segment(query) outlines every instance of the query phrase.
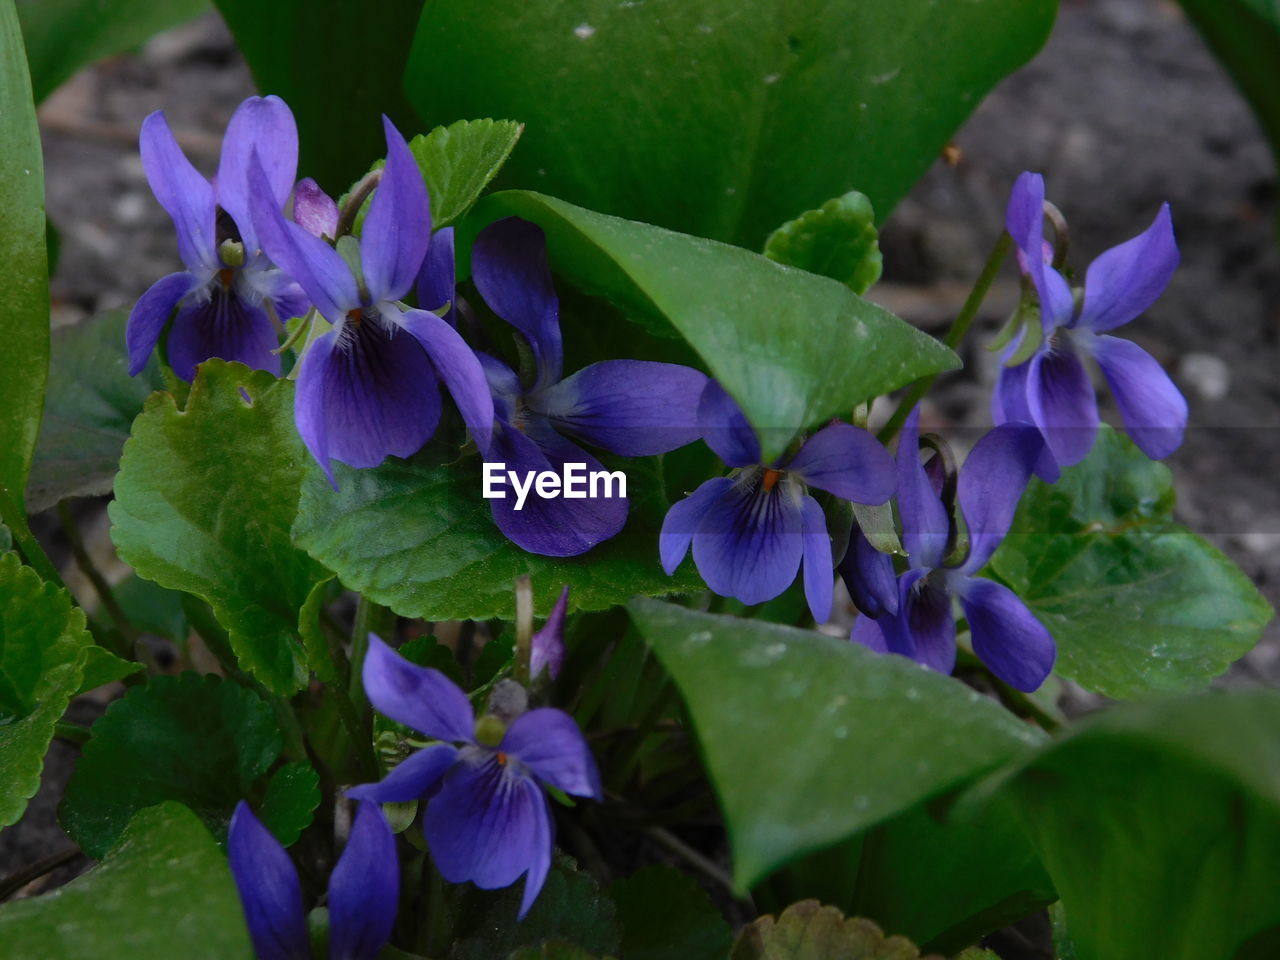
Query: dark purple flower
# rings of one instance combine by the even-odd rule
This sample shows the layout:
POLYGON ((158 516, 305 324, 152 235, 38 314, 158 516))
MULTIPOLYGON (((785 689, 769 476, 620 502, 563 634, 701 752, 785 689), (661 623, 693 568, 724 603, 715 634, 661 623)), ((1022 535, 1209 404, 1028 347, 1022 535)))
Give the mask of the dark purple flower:
POLYGON ((217 174, 212 184, 191 165, 176 142, 162 111, 150 114, 142 125, 140 144, 143 167, 156 198, 172 218, 177 231, 179 252, 187 270, 161 278, 141 297, 131 312, 126 333, 130 376, 142 370, 176 307, 177 311, 166 347, 173 372, 186 381, 194 379, 196 365, 213 356, 280 374, 277 330, 265 307, 270 304, 279 320, 304 314, 309 304, 301 289, 261 253, 249 209, 248 166, 255 151, 261 157, 266 177, 266 197, 277 212, 283 207, 293 186, 297 157, 297 135, 293 116, 285 103, 276 96, 247 98, 232 116, 224 138, 217 174))
POLYGON ((889 500, 894 488, 893 462, 884 447, 866 431, 845 423, 832 423, 809 437, 794 455, 765 466, 757 436, 737 404, 716 381, 709 381, 702 395, 698 415, 703 438, 734 473, 707 481, 668 511, 658 540, 663 569, 672 574, 692 546, 694 561, 709 589, 751 605, 774 598, 792 584, 803 561, 805 594, 813 617, 820 623, 830 618, 834 564, 824 511, 807 490, 812 486, 856 503, 881 504, 889 500))
MULTIPOLYGON (((373 960, 388 942, 396 917, 399 893, 399 870, 394 838, 376 803, 360 802, 346 846, 329 878, 327 902, 330 922, 330 960, 373 960)), ((257 960, 310 960, 311 955, 304 904, 297 871, 284 848, 242 800, 231 819, 228 838, 228 855, 257 960)))
MULTIPOLYGON (((1046 262, 1043 228, 1044 184, 1040 174, 1024 173, 1016 180, 1005 221, 1016 246, 1020 265, 1036 290, 1043 330, 1022 332, 1021 337, 1042 335, 1042 342, 1028 361, 1002 370, 993 398, 993 416, 997 424, 1019 420, 1034 423, 1043 433, 1049 454, 1036 469, 1044 479, 1055 480, 1060 468, 1081 462, 1092 447, 1099 422, 1096 394, 1082 359, 1091 356, 1098 362, 1132 440, 1153 460, 1168 456, 1180 446, 1188 414, 1186 400, 1153 357, 1136 344, 1107 334, 1145 312, 1164 290, 1180 260, 1166 203, 1146 232, 1101 254, 1089 266, 1079 304, 1063 275, 1046 262)), ((1009 360, 1022 344, 1019 338, 1005 351, 1009 360)))
POLYGON ((570 715, 553 708, 539 708, 520 714, 508 727, 491 715, 476 723, 466 694, 440 672, 410 663, 372 634, 362 673, 370 702, 385 716, 441 742, 418 751, 394 768, 382 781, 348 789, 347 796, 379 803, 425 801, 424 832, 433 858, 443 877, 451 883, 471 882, 484 890, 508 887, 524 875, 526 879, 519 917, 523 919, 544 883, 551 862, 554 825, 543 787, 548 786, 572 795, 600 799, 601 787, 596 765, 584 738, 570 715))
POLYGON ((441 413, 440 382, 447 388, 480 448, 488 447, 494 410, 480 362, 456 331, 440 317, 426 310, 408 309, 398 302, 412 287, 429 245, 430 217, 426 187, 413 156, 399 131, 384 117, 388 157, 380 183, 373 196, 356 258, 354 242, 343 238, 336 250, 300 225, 286 220, 272 200, 267 172, 255 165, 251 173, 255 222, 263 247, 276 263, 299 282, 318 311, 335 326, 312 343, 302 361, 295 404, 296 421, 304 443, 332 480, 331 458, 358 468, 375 466, 388 456, 407 457, 418 451, 433 434, 441 413))
MULTIPOLYGON (((582 441, 623 456, 648 456, 667 452, 698 439, 696 408, 706 377, 695 369, 675 364, 620 359, 596 362, 562 379, 563 355, 558 302, 547 261, 545 237, 538 225, 510 217, 487 226, 476 238, 471 256, 474 285, 491 309, 520 333, 528 344, 535 364, 531 383, 522 383, 516 372, 494 357, 481 356, 494 395, 495 427, 492 447, 485 453, 487 462, 500 462, 524 477, 546 470, 561 474, 566 463, 584 464, 587 472, 604 471, 602 464, 573 441, 582 441)), ((529 552, 552 556, 576 556, 617 534, 626 523, 629 502, 624 497, 544 498, 531 493, 519 511, 513 496, 489 500, 495 522, 508 538, 529 552)))
POLYGON ((974 652, 1001 680, 1022 691, 1036 690, 1051 670, 1057 653, 1052 636, 1009 587, 974 575, 986 564, 1009 529, 1019 500, 1045 445, 1039 431, 1029 423, 1007 423, 993 429, 977 443, 959 472, 955 493, 969 536, 969 555, 957 565, 947 566, 945 555, 954 530, 935 477, 920 463, 918 448, 918 411, 913 412, 902 429, 897 455, 898 505, 910 568, 897 579, 897 604, 884 603, 883 563, 860 552, 853 575, 882 608, 878 615, 858 617, 850 638, 876 651, 903 655, 944 673, 951 673, 956 660, 956 630, 951 598, 958 598, 968 622, 974 652))

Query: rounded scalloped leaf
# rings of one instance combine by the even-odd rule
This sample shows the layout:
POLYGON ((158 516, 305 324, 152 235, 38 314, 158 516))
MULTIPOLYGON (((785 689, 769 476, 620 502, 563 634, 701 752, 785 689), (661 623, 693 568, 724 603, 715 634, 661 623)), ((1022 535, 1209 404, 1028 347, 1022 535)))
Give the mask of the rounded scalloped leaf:
POLYGON ((93 643, 86 631, 83 611, 73 607, 68 593, 41 580, 31 568, 23 566, 16 553, 0 553, 0 827, 16 822, 38 789, 45 757, 55 726, 80 686, 85 659, 93 643))
POLYGON ((779 917, 763 916, 742 929, 730 955, 730 960, 943 960, 936 956, 922 958, 917 948, 907 939, 897 936, 888 936, 872 921, 860 918, 847 918, 835 907, 821 905, 817 900, 804 900, 788 906, 779 917))
POLYGON ((93 727, 59 809, 62 825, 88 855, 100 859, 111 847, 136 811, 170 799, 190 807, 218 838, 223 836, 235 806, 271 766, 281 752, 281 736, 272 708, 254 691, 216 677, 185 673, 177 677, 157 677, 111 704, 93 727))

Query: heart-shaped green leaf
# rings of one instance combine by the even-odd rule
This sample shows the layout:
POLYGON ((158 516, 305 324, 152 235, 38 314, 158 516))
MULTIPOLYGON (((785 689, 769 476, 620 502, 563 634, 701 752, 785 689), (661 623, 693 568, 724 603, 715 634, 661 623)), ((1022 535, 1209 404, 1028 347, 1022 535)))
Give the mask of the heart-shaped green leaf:
POLYGON ((580 0, 572 5, 521 0, 433 0, 425 4, 405 75, 405 91, 422 118, 434 124, 469 116, 514 116, 528 125, 525 141, 509 167, 508 184, 549 192, 593 209, 759 249, 769 231, 802 212, 855 188, 868 195, 881 217, 888 215, 994 83, 1027 61, 1046 39, 1057 7, 1053 0, 986 0, 978 2, 819 0, 652 0, 580 0))
POLYGON ((879 655, 845 640, 762 622, 701 613, 649 600, 638 600, 629 605, 634 620, 684 696, 730 835, 735 879, 742 890, 798 855, 833 844, 928 798, 958 786, 1027 751, 1040 740, 1036 731, 958 682, 899 657, 879 655))
POLYGON ((141 575, 170 589, 185 591, 207 601, 229 633, 233 649, 243 665, 274 692, 287 695, 303 687, 307 674, 298 618, 312 588, 326 573, 289 539, 305 465, 311 461, 293 424, 293 382, 216 359, 202 364, 184 410, 179 411, 170 393, 153 394, 135 423, 125 448, 111 506, 112 538, 122 558, 141 575))
POLYGON ((57 722, 81 684, 85 660, 92 643, 86 631, 83 611, 72 606, 68 593, 42 581, 31 568, 23 566, 15 552, 0 553, 0 827, 16 822, 39 787, 43 761, 57 722))
POLYGON ((185 960, 223 960, 253 956, 239 899, 224 855, 194 813, 177 803, 166 803, 137 812, 102 865, 49 894, 0 906, 0 938, 6 957, 48 960, 82 960, 89 957, 127 957, 131 960, 173 960, 176 947, 185 960))
POLYGON ((820 207, 806 212, 775 230, 768 238, 764 252, 770 259, 831 278, 843 283, 860 296, 880 278, 882 263, 873 209, 865 195, 855 191, 828 201, 820 207))
POLYGON ((740 404, 760 436, 766 461, 779 456, 798 430, 817 425, 834 416, 847 416, 856 404, 930 374, 959 366, 959 359, 944 346, 835 281, 787 267, 740 248, 596 213, 540 194, 511 191, 489 196, 478 206, 470 222, 471 229, 500 216, 516 215, 536 223, 544 229, 554 270, 588 293, 603 295, 656 332, 679 335, 696 351, 710 372, 740 404))
POLYGON ((1027 602, 1056 639, 1058 650, 1057 672, 1092 690, 1117 698, 1201 688, 1255 644, 1273 612, 1246 576, 1213 545, 1172 522, 1173 484, 1167 466, 1150 461, 1124 436, 1105 426, 1087 460, 1064 471, 1057 485, 1033 480, 1021 503, 1010 532, 992 560, 991 568, 1027 602))

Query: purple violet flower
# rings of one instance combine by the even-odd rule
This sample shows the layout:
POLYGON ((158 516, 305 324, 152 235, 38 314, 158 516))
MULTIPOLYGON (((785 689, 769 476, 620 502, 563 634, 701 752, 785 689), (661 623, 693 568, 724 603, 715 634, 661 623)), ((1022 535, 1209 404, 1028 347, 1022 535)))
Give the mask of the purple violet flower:
POLYGON ((277 329, 265 308, 269 303, 280 320, 304 314, 309 305, 302 289, 261 254, 249 209, 248 166, 255 151, 263 159, 269 202, 279 212, 292 191, 297 159, 297 134, 293 116, 285 103, 276 96, 247 98, 235 111, 225 133, 217 174, 212 184, 193 167, 179 147, 161 110, 148 115, 141 128, 140 147, 144 170, 156 198, 172 218, 177 231, 179 252, 187 270, 162 277, 143 294, 131 312, 126 333, 130 376, 141 372, 176 307, 177 311, 167 344, 168 360, 177 376, 191 382, 198 364, 213 356, 280 374, 277 329))
POLYGON ((489 445, 494 408, 480 363, 458 333, 437 315, 398 303, 411 287, 427 252, 430 235, 429 203, 425 183, 406 142, 388 119, 383 120, 389 156, 363 228, 357 264, 353 243, 336 250, 302 226, 286 220, 273 202, 266 170, 255 163, 250 175, 255 222, 264 250, 301 285, 320 314, 334 324, 334 329, 315 339, 302 360, 295 403, 296 424, 307 447, 333 482, 331 458, 358 468, 375 466, 388 456, 410 457, 433 435, 441 413, 440 382, 444 383, 481 450, 489 445))
POLYGON ((698 417, 704 440, 734 472, 708 481, 668 510, 659 538, 660 558, 668 575, 675 571, 692 545, 693 559, 709 589, 751 605, 774 598, 792 584, 803 561, 805 594, 813 617, 820 623, 830 618, 834 578, 832 548, 823 509, 806 490, 812 486, 851 501, 872 505, 886 503, 894 491, 893 461, 882 445, 866 431, 845 423, 832 423, 809 437, 794 455, 765 466, 757 436, 738 405, 716 381, 709 381, 699 403, 698 417))
MULTIPOLYGON (((992 400, 994 422, 1024 421, 1034 423, 1043 433, 1050 457, 1043 458, 1036 471, 1046 480, 1056 481, 1060 468, 1081 462, 1092 448, 1099 421, 1097 399, 1082 357, 1095 357, 1116 401, 1128 433, 1140 449, 1153 460, 1167 457, 1180 446, 1188 417, 1187 402, 1157 361, 1137 344, 1106 334, 1140 316, 1162 294, 1179 262, 1168 203, 1162 206, 1151 226, 1141 234, 1101 254, 1089 265, 1079 306, 1065 278, 1046 261, 1043 228, 1044 183, 1041 175, 1028 172, 1017 178, 1006 215, 1007 228, 1017 248, 1020 267, 1030 278, 1039 298, 1043 340, 1029 361, 1002 370, 992 400)), ((1021 338, 1006 349, 1006 360, 1018 350, 1021 338)))
MULTIPOLYGON (((330 921, 330 960, 373 960, 388 942, 396 917, 399 893, 399 871, 394 836, 376 804, 361 801, 345 848, 329 877, 327 902, 330 921)), ((236 808, 229 827, 228 850, 231 870, 237 887, 257 960, 310 960, 311 954, 304 903, 297 870, 283 847, 242 800, 236 808)))
POLYGON ((882 586, 885 563, 863 551, 855 554, 855 577, 883 609, 878 616, 859 616, 852 630, 850 639, 878 652, 901 654, 948 675, 956 661, 956 630, 951 598, 958 598, 968 622, 974 652, 1000 679, 1023 692, 1037 689, 1052 669, 1057 650, 1052 636, 1012 590, 995 581, 975 576, 991 557, 1009 529, 1020 498, 1045 445, 1039 431, 1029 423, 1008 423, 994 428, 979 441, 958 473, 956 496, 969 536, 969 555, 958 566, 947 566, 944 555, 952 533, 951 519, 940 495, 940 485, 918 458, 918 409, 905 422, 897 451, 898 504, 910 568, 897 579, 897 604, 886 603, 882 586))
POLYGON ((439 671, 410 663, 372 634, 362 674, 370 702, 384 715, 441 743, 426 747, 404 760, 380 782, 350 788, 347 796, 378 803, 423 801, 425 834, 433 858, 444 879, 452 883, 471 882, 483 889, 504 888, 526 876, 519 918, 523 919, 542 888, 551 863, 554 825, 543 785, 574 795, 599 799, 602 794, 598 771, 586 741, 570 715, 552 707, 527 710, 507 725, 490 714, 475 720, 467 695, 439 671))
MULTIPOLYGON (((602 464, 573 441, 577 439, 622 456, 650 456, 670 451, 698 439, 697 403, 707 377, 694 369, 676 364, 620 359, 595 363, 562 378, 563 352, 558 302, 547 260, 545 237, 539 226, 515 217, 489 224, 476 238, 472 253, 472 275, 477 290, 495 313, 518 331, 530 346, 535 368, 532 383, 522 383, 516 372, 495 357, 480 355, 494 395, 495 425, 493 444, 484 457, 526 477, 545 470, 561 474, 565 463, 585 464, 588 472, 603 471, 602 464)), ((626 523, 629 502, 623 497, 542 498, 533 490, 519 511, 514 497, 490 499, 492 517, 505 536, 529 552, 551 556, 577 556, 617 534, 626 523)))

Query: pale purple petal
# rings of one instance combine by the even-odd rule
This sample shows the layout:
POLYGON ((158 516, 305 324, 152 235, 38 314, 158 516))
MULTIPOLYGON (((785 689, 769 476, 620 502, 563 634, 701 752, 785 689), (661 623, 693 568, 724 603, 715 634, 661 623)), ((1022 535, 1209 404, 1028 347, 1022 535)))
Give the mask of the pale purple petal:
POLYGON ((296 869, 283 847, 242 800, 237 806, 230 822, 227 845, 230 867, 239 895, 250 937, 258 960, 310 960, 310 949, 300 883, 296 869))
POLYGON ((876 653, 885 654, 895 652, 890 650, 887 639, 882 629, 881 621, 865 614, 861 614, 855 621, 850 633, 850 641, 861 645, 876 653))
POLYGON ((697 410, 697 418, 702 437, 707 444, 729 467, 742 467, 761 463, 762 457, 759 442, 753 429, 736 401, 715 380, 708 380, 701 395, 697 410))
POLYGON ((539 894, 545 882, 552 861, 554 826, 547 798, 535 784, 525 781, 523 787, 531 804, 535 807, 534 834, 530 843, 531 857, 525 881, 521 904, 516 921, 523 920, 539 894))
POLYGON ((818 625, 830 620, 833 598, 834 564, 831 541, 827 528, 824 512, 816 500, 806 494, 803 498, 802 511, 804 591, 811 613, 818 625))
POLYGON ((476 356, 482 367, 489 389, 493 396, 495 418, 509 424, 513 421, 522 397, 522 392, 517 374, 506 363, 484 352, 476 351, 476 356))
POLYGON ((542 847, 549 847, 550 832, 545 823, 548 812, 538 787, 531 780, 513 772, 510 765, 502 763, 495 752, 475 750, 472 756, 453 766, 440 792, 429 802, 425 816, 426 839, 433 859, 445 880, 451 883, 471 882, 485 890, 509 886, 536 864, 542 847))
POLYGON ((311 178, 305 178, 297 182, 294 191, 293 220, 314 236, 335 239, 339 221, 339 210, 335 201, 311 178))
MULTIPOLYGON (((1034 423, 1027 396, 1027 388, 1030 363, 1026 362, 1013 367, 1002 367, 992 397, 992 418, 996 426, 1011 422, 1034 423)), ((1035 468, 1035 474, 1048 483, 1055 483, 1059 478, 1061 472, 1053 453, 1046 443, 1035 468)))
POLYGON ((949 534, 950 524, 946 511, 919 457, 919 411, 917 407, 906 420, 899 437, 897 455, 897 495, 903 531, 903 543, 907 550, 911 564, 916 568, 933 568, 941 565, 949 534))
POLYGON ((666 515, 659 536, 659 554, 665 572, 669 575, 674 573, 687 553, 694 537, 711 505, 726 493, 733 486, 733 481, 725 476, 705 481, 691 494, 671 506, 666 515))
POLYGON ((1029 692, 1038 689, 1052 669, 1056 655, 1056 645, 1048 631, 1013 591, 996 582, 980 578, 970 578, 961 589, 961 602, 970 630, 974 652, 996 676, 1016 689, 1029 692))
MULTIPOLYGON (((532 488, 520 510, 516 510, 517 498, 509 483, 504 487, 505 497, 489 500, 491 513, 497 526, 507 538, 529 552, 547 556, 577 556, 619 533, 627 521, 628 499, 619 496, 616 482, 611 491, 615 496, 606 497, 604 486, 597 486, 597 496, 577 500, 563 497, 543 498, 532 488)), ((485 461, 505 464, 505 471, 514 471, 523 479, 544 470, 563 476, 565 463, 583 464, 584 474, 605 470, 604 466, 588 453, 557 434, 542 418, 532 417, 525 422, 525 433, 506 425, 496 431, 485 461)))
POLYGON ((454 244, 454 227, 447 227, 436 232, 431 236, 427 252, 417 279, 417 304, 421 309, 435 311, 449 303, 450 307, 443 318, 452 326, 457 326, 455 242, 454 244))
POLYGON ((513 722, 498 748, 500 752, 518 760, 538 779, 568 794, 598 799, 602 796, 600 779, 596 764, 586 740, 571 716, 558 709, 544 707, 531 710, 523 714, 513 722))
POLYGON ((1038 429, 1031 424, 1014 422, 995 427, 976 444, 958 474, 957 499, 968 530, 969 555, 961 570, 973 573, 986 564, 1008 531, 1023 492, 1044 450, 1044 441, 1038 429))
POLYGON ((1181 445, 1188 417, 1188 407, 1184 397, 1157 361, 1143 349, 1130 341, 1102 335, 1093 342, 1094 353, 1120 410, 1127 431, 1137 446, 1151 459, 1158 460, 1170 455, 1181 445))
POLYGON ((1179 263, 1180 258, 1173 231, 1169 206, 1166 202, 1161 208, 1151 226, 1141 234, 1104 252, 1091 263, 1086 274, 1084 302, 1078 324, 1100 333, 1128 323, 1149 308, 1164 291, 1179 263))
POLYGON ((1011 191, 1006 213, 1006 228, 1016 245, 1026 256, 1039 255, 1043 237, 1043 206, 1045 194, 1044 182, 1041 174, 1028 171, 1019 175, 1011 191))
POLYGON ((1045 244, 1043 226, 1044 183, 1040 173, 1023 172, 1015 182, 1006 213, 1006 227, 1018 250, 1020 267, 1031 277, 1040 301, 1042 321, 1046 334, 1056 327, 1070 324, 1074 310, 1074 299, 1065 278, 1046 263, 1045 244))
MULTIPOLYGON (((956 633, 950 593, 915 570, 903 575, 900 581, 900 611, 897 619, 898 625, 907 635, 913 650, 909 655, 913 659, 942 673, 949 675, 954 668, 956 659, 956 633)), ((891 651, 896 647, 892 635, 888 637, 891 651)))
POLYGON ((448 677, 436 670, 415 665, 404 658, 375 635, 371 634, 362 674, 367 695, 374 708, 388 717, 429 737, 446 741, 468 742, 472 739, 474 724, 473 713, 467 697, 448 677))
POLYGON ((834 423, 823 428, 807 439, 794 458, 786 465, 786 469, 801 476, 806 483, 852 502, 871 505, 883 504, 893 495, 896 482, 894 461, 882 444, 867 431, 846 423, 834 423))
POLYGON ((366 319, 357 324, 349 323, 315 341, 303 359, 295 405, 296 421, 304 441, 323 468, 329 468, 328 459, 335 459, 357 468, 375 467, 389 456, 406 457, 418 452, 435 431, 442 407, 434 367, 418 341, 406 331, 386 328, 378 319, 366 319))
POLYGON ((494 403, 484 369, 476 355, 452 326, 435 314, 425 310, 406 310, 397 317, 400 325, 419 342, 434 366, 436 372, 453 399, 477 446, 482 453, 488 450, 492 442, 494 414, 494 403))
POLYGON ((341 322, 348 312, 361 306, 358 289, 349 267, 332 247, 297 224, 285 219, 260 163, 256 160, 251 163, 250 184, 253 220, 261 246, 271 260, 300 285, 320 313, 334 323, 341 322))
POLYGON ((400 803, 416 801, 435 794, 448 770, 457 760, 458 749, 447 743, 439 743, 417 751, 400 763, 380 781, 356 786, 345 790, 347 798, 370 801, 376 803, 400 803))
POLYGON ((558 312, 558 301, 547 260, 545 235, 539 226, 513 216, 490 224, 474 240, 472 252, 472 275, 476 287, 488 305, 496 314, 523 334, 532 348, 538 371, 536 388, 542 388, 561 379, 563 351, 558 312))
POLYGON ((404 138, 387 117, 382 117, 387 147, 387 159, 379 184, 374 193, 361 233, 361 262, 368 291, 373 301, 396 300, 404 296, 412 286, 426 254, 431 232, 431 221, 428 196, 423 176, 404 138))
POLYGON ((129 376, 136 376, 145 366, 159 339, 170 316, 180 300, 200 285, 200 281, 190 273, 182 272, 168 275, 157 281, 143 294, 131 311, 126 330, 126 342, 129 359, 129 376))
POLYGON ((874 548, 855 521, 852 527, 847 551, 839 569, 852 600, 859 610, 871 617, 877 617, 884 613, 895 614, 899 607, 897 579, 892 558, 874 548))
POLYGON ((1087 371, 1075 351, 1067 345, 1038 354, 1030 362, 1028 376, 1028 403, 1034 424, 1039 427, 1059 467, 1071 466, 1083 460, 1093 446, 1099 422, 1095 392, 1087 371))
POLYGON ((803 554, 803 512, 801 504, 802 490, 798 483, 785 481, 766 491, 758 473, 751 476, 743 475, 707 508, 700 528, 693 537, 693 556, 699 571, 710 590, 723 596, 735 597, 745 604, 760 603, 777 597, 795 580, 803 554))
POLYGON ((553 680, 558 676, 565 655, 564 636, 564 628, 570 587, 565 585, 544 626, 534 634, 531 640, 530 677, 536 680, 545 668, 553 680))
POLYGON ((344 960, 373 960, 389 940, 396 920, 400 883, 399 867, 394 836, 379 808, 371 802, 360 802, 347 843, 329 878, 327 899, 330 923, 330 956, 344 960))
POLYGON ((250 162, 256 151, 261 162, 277 208, 283 208, 293 186, 296 173, 298 150, 297 128, 289 107, 276 95, 264 97, 251 97, 242 102, 231 118, 224 136, 215 184, 217 203, 236 223, 247 252, 252 255, 259 247, 252 219, 248 178, 250 162))
POLYGON ((156 198, 172 219, 176 228, 180 255, 188 269, 200 275, 209 276, 221 266, 216 249, 216 206, 214 188, 189 162, 174 138, 162 111, 155 111, 144 120, 140 136, 140 153, 145 174, 156 198))
POLYGON ((557 428, 585 442, 624 456, 649 456, 668 452, 697 440, 701 433, 698 422, 699 401, 707 381, 705 374, 684 365, 634 360, 607 360, 590 365, 528 398, 529 406, 551 419, 557 428))
POLYGON ((273 352, 279 344, 276 328, 261 307, 245 299, 234 289, 215 282, 208 300, 191 302, 178 310, 167 343, 168 359, 175 374, 188 383, 194 380, 197 365, 213 357, 246 364, 249 368, 264 370, 278 376, 281 369, 279 356, 273 352))

